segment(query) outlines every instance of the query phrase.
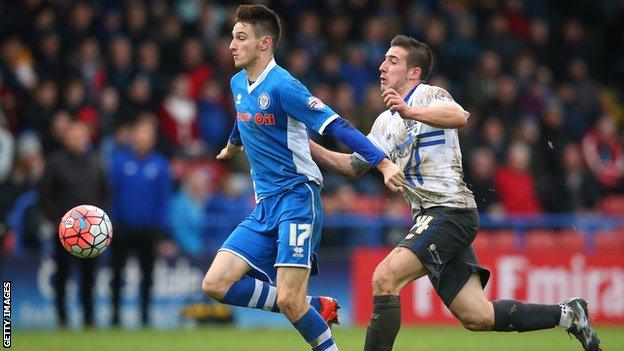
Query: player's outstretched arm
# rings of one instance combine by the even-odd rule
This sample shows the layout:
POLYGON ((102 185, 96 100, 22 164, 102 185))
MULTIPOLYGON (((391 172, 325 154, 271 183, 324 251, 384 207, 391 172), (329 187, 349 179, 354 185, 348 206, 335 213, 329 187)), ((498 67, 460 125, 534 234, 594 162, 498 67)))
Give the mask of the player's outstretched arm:
POLYGON ((401 168, 388 159, 386 154, 377 147, 367 138, 347 121, 341 118, 337 118, 327 126, 326 131, 342 142, 363 157, 368 163, 376 168, 383 174, 385 185, 392 191, 402 191, 405 178, 401 168))
POLYGON ((311 140, 310 141, 310 148, 311 154, 315 162, 323 168, 350 178, 355 179, 359 177, 370 169, 371 165, 354 154, 349 154, 332 151, 327 149, 311 140))
MULTIPOLYGON (((437 128, 446 129, 455 129, 465 127, 467 123, 467 115, 458 106, 451 104, 445 104, 423 107, 408 106, 400 95, 393 89, 389 88, 382 93, 382 97, 389 110, 393 112, 398 112, 403 119, 410 119, 418 121, 437 128)), ((440 95, 445 93, 449 96, 441 95, 441 99, 447 99, 452 102, 452 98, 442 89, 440 95)))

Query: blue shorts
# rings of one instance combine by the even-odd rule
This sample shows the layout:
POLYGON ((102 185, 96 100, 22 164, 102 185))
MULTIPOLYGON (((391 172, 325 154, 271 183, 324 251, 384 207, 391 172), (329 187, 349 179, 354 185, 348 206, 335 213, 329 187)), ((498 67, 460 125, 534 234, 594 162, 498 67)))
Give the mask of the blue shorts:
POLYGON ((224 243, 219 251, 229 251, 246 261, 253 269, 248 275, 274 284, 276 279, 277 267, 283 266, 292 267, 302 267, 311 269, 311 275, 318 275, 317 252, 320 244, 323 213, 319 186, 311 182, 295 185, 292 189, 280 194, 261 199, 249 217, 239 224, 224 243))

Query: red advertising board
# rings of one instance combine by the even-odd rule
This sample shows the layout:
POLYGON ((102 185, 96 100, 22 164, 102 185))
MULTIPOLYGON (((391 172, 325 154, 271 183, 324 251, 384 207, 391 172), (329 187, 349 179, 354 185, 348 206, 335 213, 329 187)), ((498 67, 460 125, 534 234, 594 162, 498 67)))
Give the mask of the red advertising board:
MULTIPOLYGON (((624 325, 624 253, 618 250, 595 251, 591 253, 584 253, 556 250, 532 250, 499 252, 483 251, 477 252, 480 263, 491 271, 492 275, 485 291, 489 299, 516 299, 536 303, 556 303, 569 297, 582 296, 589 300, 590 315, 599 324, 615 324, 624 325)), ((423 277, 407 286, 401 293, 402 311, 402 320, 404 324, 450 324, 457 323, 454 318, 438 297, 427 278, 423 277)), ((376 266, 390 250, 380 249, 359 249, 354 252, 352 266, 352 290, 354 305, 354 322, 360 325, 366 325, 369 321, 372 308, 371 278, 376 266)))

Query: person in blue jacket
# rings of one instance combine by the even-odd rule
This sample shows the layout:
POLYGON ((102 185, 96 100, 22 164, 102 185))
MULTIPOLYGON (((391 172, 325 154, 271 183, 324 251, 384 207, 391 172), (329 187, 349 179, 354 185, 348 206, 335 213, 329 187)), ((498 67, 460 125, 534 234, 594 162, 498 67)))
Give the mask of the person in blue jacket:
POLYGON ((168 223, 168 210, 172 189, 172 180, 167 159, 154 148, 157 132, 157 121, 149 111, 140 114, 132 128, 131 147, 118 149, 113 153, 110 171, 112 186, 112 218, 115 225, 115 243, 112 247, 113 287, 113 325, 120 326, 121 273, 129 254, 133 253, 138 255, 142 275, 140 292, 141 304, 141 321, 145 326, 149 321, 148 310, 152 280, 152 276, 155 254, 155 245, 167 233, 168 223))

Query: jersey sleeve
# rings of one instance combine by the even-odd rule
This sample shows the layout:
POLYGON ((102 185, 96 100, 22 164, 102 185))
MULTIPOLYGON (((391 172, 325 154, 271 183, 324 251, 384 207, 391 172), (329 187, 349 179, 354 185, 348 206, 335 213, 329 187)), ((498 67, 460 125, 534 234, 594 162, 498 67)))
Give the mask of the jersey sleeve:
POLYGON ((303 123, 309 128, 323 135, 325 129, 329 123, 339 117, 331 108, 327 106, 319 99, 311 94, 305 86, 295 79, 289 79, 282 83, 278 88, 278 94, 282 108, 287 115, 298 120, 303 123))
MULTIPOLYGON (((371 142, 375 146, 383 152, 388 156, 390 155, 390 151, 388 147, 387 143, 383 142, 383 137, 384 133, 381 126, 385 123, 384 118, 381 116, 376 119, 367 137, 371 142)), ((364 157, 357 153, 354 155, 364 161, 367 161, 364 157)))
POLYGON ((429 102, 428 106, 440 106, 447 105, 456 106, 464 115, 467 119, 470 115, 470 113, 466 111, 463 107, 456 102, 454 100, 448 91, 440 87, 434 86, 436 87, 432 87, 432 91, 431 98, 429 102))

